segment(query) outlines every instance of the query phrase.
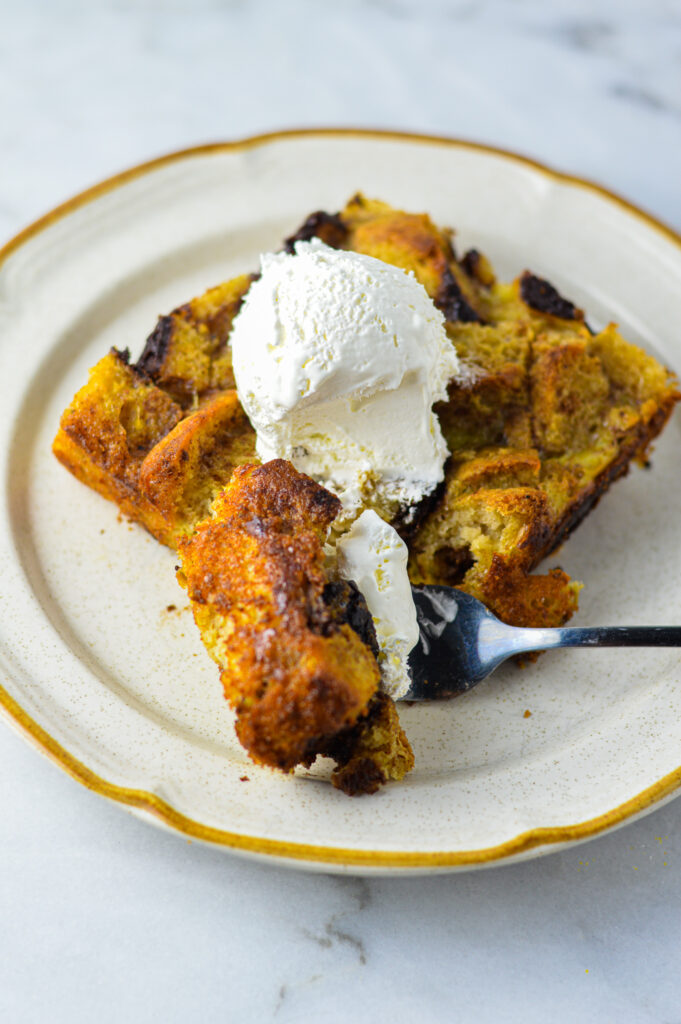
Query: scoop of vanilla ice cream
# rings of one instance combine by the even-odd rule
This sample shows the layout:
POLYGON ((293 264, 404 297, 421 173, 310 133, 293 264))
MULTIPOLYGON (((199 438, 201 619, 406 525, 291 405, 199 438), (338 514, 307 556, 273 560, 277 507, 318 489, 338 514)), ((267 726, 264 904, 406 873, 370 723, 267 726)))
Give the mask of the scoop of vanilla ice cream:
POLYGON ((447 382, 458 372, 456 353, 445 332, 444 319, 414 275, 366 255, 332 249, 317 239, 297 244, 295 254, 266 254, 261 257, 261 277, 253 283, 233 326, 231 338, 234 371, 240 399, 257 434, 257 452, 261 459, 284 458, 337 494, 346 509, 352 512, 385 499, 407 507, 415 504, 441 481, 447 449, 432 405, 446 396, 447 382))
POLYGON ((339 573, 344 579, 353 580, 364 597, 373 620, 380 650, 379 659, 383 689, 396 701, 407 693, 411 680, 408 667, 408 655, 419 639, 416 610, 407 573, 407 547, 395 530, 372 510, 367 510, 358 517, 347 532, 338 539, 336 547, 339 573))

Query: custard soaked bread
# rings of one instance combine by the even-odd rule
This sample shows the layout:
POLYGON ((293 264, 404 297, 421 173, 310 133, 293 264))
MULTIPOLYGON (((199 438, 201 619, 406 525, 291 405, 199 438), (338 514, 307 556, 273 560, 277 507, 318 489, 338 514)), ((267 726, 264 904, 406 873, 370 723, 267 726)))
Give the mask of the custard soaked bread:
MULTIPOLYGON (((333 221, 338 242, 339 222, 347 229, 341 244, 411 270, 447 317, 447 331, 467 372, 465 380, 451 383, 447 401, 436 408, 451 455, 444 484, 433 501, 425 503, 415 524, 401 528, 410 549, 411 582, 457 585, 484 601, 505 622, 530 626, 562 625, 576 609, 578 588, 560 568, 543 575, 529 573, 564 540, 616 477, 624 475, 633 459, 643 463, 652 440, 661 431, 679 396, 674 376, 649 355, 623 340, 612 324, 595 335, 585 322, 583 313, 545 281, 526 271, 513 284, 498 283, 488 260, 474 249, 457 259, 449 235, 433 225, 427 215, 410 215, 357 195, 333 221)), ((307 238, 313 219, 324 227, 325 216, 317 213, 298 233, 307 238)))
POLYGON ((331 523, 342 507, 337 498, 281 459, 262 466, 240 466, 213 506, 212 515, 198 526, 193 536, 180 540, 181 580, 186 587, 206 650, 220 666, 225 695, 237 712, 237 736, 255 761, 288 771, 300 763, 310 764, 319 753, 328 753, 338 761, 333 783, 348 793, 371 792, 388 779, 401 779, 413 764, 413 756, 389 698, 378 695, 380 676, 377 660, 378 647, 371 617, 359 591, 325 564, 324 544, 331 523))
MULTIPOLYGON (((159 320, 136 365, 115 349, 102 358, 63 415, 53 451, 73 474, 111 500, 165 544, 180 550, 192 605, 207 648, 220 665, 226 694, 237 710, 239 737, 257 760, 286 769, 324 752, 337 759, 336 782, 348 792, 364 792, 408 770, 412 759, 391 701, 377 694, 378 672, 370 636, 358 629, 358 592, 334 579, 320 561, 325 532, 337 513, 334 496, 278 462, 256 469, 255 435, 236 393, 230 346, 231 325, 254 278, 247 274, 212 289, 159 320)), ((581 312, 546 281, 526 271, 512 283, 498 283, 487 259, 474 249, 458 258, 449 232, 435 226, 427 215, 406 213, 357 194, 339 214, 315 213, 284 244, 292 252, 297 241, 318 237, 331 246, 363 253, 412 272, 445 316, 447 332, 463 369, 436 410, 450 454, 442 484, 415 508, 384 510, 408 544, 411 582, 454 584, 482 599, 502 620, 524 626, 562 625, 575 611, 579 586, 560 569, 534 574, 541 560, 553 552, 633 460, 642 463, 679 397, 674 376, 647 353, 623 340, 613 324, 594 334, 581 312)))
MULTIPOLYGON (((412 271, 447 317, 447 330, 468 374, 450 386, 448 400, 436 409, 451 453, 444 484, 407 524, 395 519, 409 545, 411 580, 458 585, 481 598, 506 621, 533 626, 562 624, 576 609, 578 587, 560 570, 530 576, 531 571, 562 542, 614 479, 624 474, 633 460, 643 462, 651 442, 663 427, 678 397, 675 378, 651 356, 624 341, 612 325, 593 335, 581 311, 542 280, 527 272, 511 284, 498 283, 486 258, 473 249, 457 260, 449 233, 436 227, 427 215, 406 213, 358 195, 338 214, 314 213, 285 244, 318 236, 330 245, 352 249, 412 271)), ((253 277, 243 274, 160 319, 137 364, 130 366, 124 354, 111 352, 93 369, 90 380, 64 414, 53 450, 71 471, 145 525, 161 541, 174 547, 203 518, 236 465, 253 461, 255 436, 235 394, 228 332, 253 277)))
MULTIPOLYGON (((674 380, 656 361, 622 339, 612 325, 594 336, 580 323, 562 330, 532 315, 522 357, 501 368, 495 382, 487 375, 472 382, 466 395, 450 393, 450 401, 442 414, 443 429, 452 453, 441 498, 420 524, 411 542, 411 574, 414 581, 452 583, 477 596, 507 622, 522 625, 560 625, 576 608, 576 588, 559 569, 544 576, 528 575, 586 515, 614 479, 626 473, 632 460, 644 462, 651 441, 664 426, 677 398, 674 380), (503 373, 512 382, 505 392, 499 381, 503 373), (524 395, 524 404, 516 404, 515 395, 524 395)), ((482 366, 488 353, 474 347, 469 329, 466 352, 482 366)))

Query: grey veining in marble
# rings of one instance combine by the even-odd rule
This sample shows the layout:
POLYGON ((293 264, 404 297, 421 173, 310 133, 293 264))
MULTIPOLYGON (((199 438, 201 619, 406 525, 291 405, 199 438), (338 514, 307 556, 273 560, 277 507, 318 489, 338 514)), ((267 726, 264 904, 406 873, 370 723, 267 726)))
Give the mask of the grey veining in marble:
MULTIPOLYGON (((260 1022, 433 1021, 677 1024, 681 1019, 681 800, 588 845, 518 866, 454 876, 389 880, 320 876, 256 865, 152 829, 75 785, 4 728, 0 729, 0 1020, 11 1022, 260 1022)), ((0 0, 0 237, 8 237, 58 202, 129 165, 180 147, 285 127, 312 125, 374 126, 462 136, 518 150, 568 171, 599 180, 681 229, 681 10, 676 0, 453 0, 193 0, 0 0)))
POLYGON ((0 744, 3 820, 0 961, 0 1006, 10 1021, 97 1020, 102 1022, 171 1020, 300 1022, 319 1012, 332 1024, 354 1020, 509 1022, 557 1020, 650 1024, 678 1022, 679 986, 676 964, 681 915, 681 815, 677 802, 625 829, 562 854, 518 866, 446 877, 385 880, 311 875, 252 864, 152 829, 75 785, 7 732, 0 744))
POLYGON ((180 146, 286 126, 348 124, 443 132, 508 146, 572 171, 596 177, 679 225, 681 206, 677 184, 681 176, 681 19, 677 3, 608 0, 547 3, 537 0, 449 3, 444 0, 349 0, 338 4, 301 0, 292 2, 98 3, 29 0, 17 8, 4 1, 9 13, 0 42, 0 80, 3 114, 0 120, 0 230, 6 234, 61 198, 122 167, 180 146))

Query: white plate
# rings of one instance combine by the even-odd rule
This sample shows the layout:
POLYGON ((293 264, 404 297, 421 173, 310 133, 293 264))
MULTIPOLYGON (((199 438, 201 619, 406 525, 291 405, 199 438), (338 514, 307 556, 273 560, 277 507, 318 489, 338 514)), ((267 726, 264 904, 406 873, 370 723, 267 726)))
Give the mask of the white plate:
MULTIPOLYGON (((460 249, 477 244, 505 276, 527 267, 547 277, 599 322, 617 318, 627 336, 653 350, 671 366, 680 365, 681 238, 604 191, 509 154, 442 139, 333 131, 281 134, 176 154, 119 176, 68 203, 15 239, 0 253, 0 414, 5 445, 0 456, 8 493, 0 524, 0 639, 1 705, 8 720, 81 782, 158 823, 235 851, 328 870, 427 871, 497 863, 550 851, 622 822, 674 793, 681 780, 681 660, 677 651, 596 651, 551 653, 523 672, 508 666, 468 696, 446 705, 403 707, 401 716, 416 753, 416 767, 406 781, 370 798, 351 800, 329 786, 325 767, 291 778, 251 765, 236 740, 215 667, 204 652, 173 571, 174 556, 63 470, 49 452, 60 414, 92 365, 112 344, 138 353, 157 316, 234 273, 255 267, 259 251, 275 247, 314 208, 338 209, 356 189, 457 227, 460 249)), ((560 564, 585 583, 578 620, 583 623, 667 623, 681 620, 679 421, 676 417, 657 446, 652 472, 635 471, 609 494, 560 552, 560 564)))

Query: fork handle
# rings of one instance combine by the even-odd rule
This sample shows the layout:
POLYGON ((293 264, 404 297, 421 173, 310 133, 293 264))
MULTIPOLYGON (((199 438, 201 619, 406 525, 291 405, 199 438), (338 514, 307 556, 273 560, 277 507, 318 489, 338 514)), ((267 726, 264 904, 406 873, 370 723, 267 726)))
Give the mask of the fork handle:
POLYGON ((681 646, 681 626, 614 626, 610 627, 568 627, 549 629, 517 629, 513 647, 520 653, 564 647, 616 647, 620 646, 633 647, 672 647, 681 646))

